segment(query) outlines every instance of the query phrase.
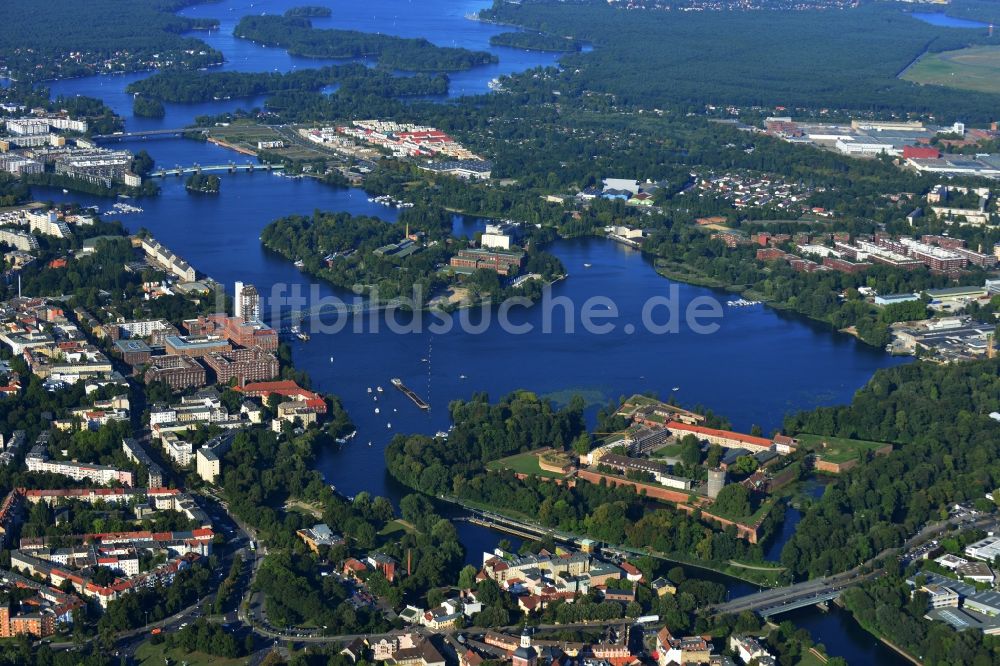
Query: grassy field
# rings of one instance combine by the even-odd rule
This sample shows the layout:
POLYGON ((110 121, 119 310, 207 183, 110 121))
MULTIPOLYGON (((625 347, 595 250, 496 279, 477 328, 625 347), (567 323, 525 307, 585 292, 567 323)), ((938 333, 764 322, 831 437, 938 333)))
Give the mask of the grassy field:
POLYGON ((655 451, 652 457, 659 457, 674 458, 680 455, 682 447, 681 442, 674 442, 663 447, 655 451))
POLYGON ((164 643, 153 645, 147 641, 138 648, 135 654, 136 662, 144 666, 162 666, 168 658, 170 664, 187 664, 187 666, 240 666, 247 663, 247 659, 229 659, 201 653, 186 653, 179 649, 166 650, 164 643))
POLYGON ((402 519, 398 519, 388 522, 378 534, 384 537, 401 536, 406 533, 416 533, 417 531, 414 525, 402 519))
POLYGON ((958 50, 926 54, 902 74, 903 79, 922 84, 930 84, 980 92, 1000 93, 1000 47, 988 46, 977 46, 958 50))
POLYGON ((515 472, 543 477, 553 479, 559 479, 564 477, 564 475, 543 470, 539 466, 537 456, 530 452, 519 454, 491 462, 486 466, 490 469, 509 469, 515 472))
POLYGON ((856 459, 860 451, 872 451, 884 447, 886 443, 862 440, 804 434, 795 436, 805 448, 811 450, 820 455, 825 460, 835 463, 841 463, 856 459))

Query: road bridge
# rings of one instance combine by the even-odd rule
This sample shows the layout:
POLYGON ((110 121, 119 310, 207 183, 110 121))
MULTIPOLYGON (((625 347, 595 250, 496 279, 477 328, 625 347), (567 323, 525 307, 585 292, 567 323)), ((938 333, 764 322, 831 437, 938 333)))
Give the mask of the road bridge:
POLYGON ((159 137, 179 136, 188 131, 195 131, 188 128, 171 128, 167 129, 124 132, 118 132, 110 134, 94 135, 89 138, 94 141, 112 141, 159 137))
POLYGON ((222 164, 179 166, 155 170, 150 173, 150 177, 180 176, 184 174, 191 174, 207 172, 227 172, 234 173, 240 171, 254 172, 258 170, 267 172, 276 171, 281 171, 285 169, 285 165, 281 164, 258 164, 248 163, 242 164, 229 163, 222 164))

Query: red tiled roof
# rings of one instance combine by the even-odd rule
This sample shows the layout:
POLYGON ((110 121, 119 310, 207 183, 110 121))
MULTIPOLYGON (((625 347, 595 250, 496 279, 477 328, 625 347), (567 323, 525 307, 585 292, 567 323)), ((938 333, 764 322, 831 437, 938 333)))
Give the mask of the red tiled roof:
POLYGON ((701 426, 691 425, 673 421, 667 423, 667 429, 676 429, 692 433, 726 438, 758 446, 770 447, 772 443, 770 439, 735 432, 701 426))

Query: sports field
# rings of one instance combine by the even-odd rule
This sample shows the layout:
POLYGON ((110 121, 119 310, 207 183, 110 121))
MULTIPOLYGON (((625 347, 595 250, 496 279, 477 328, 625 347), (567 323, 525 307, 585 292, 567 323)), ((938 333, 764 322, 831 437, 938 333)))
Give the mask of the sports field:
POLYGON ((902 74, 903 79, 922 84, 930 84, 981 92, 1000 93, 1000 46, 977 46, 963 49, 936 53, 927 53, 902 74))

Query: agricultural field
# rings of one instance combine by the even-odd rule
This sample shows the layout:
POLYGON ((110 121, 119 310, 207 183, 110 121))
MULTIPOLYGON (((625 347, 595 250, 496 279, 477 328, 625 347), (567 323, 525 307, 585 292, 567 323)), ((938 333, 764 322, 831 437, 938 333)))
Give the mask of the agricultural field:
POLYGON ((936 53, 927 53, 902 74, 902 78, 920 84, 927 84, 980 92, 996 93, 1000 92, 1000 47, 988 46, 977 46, 963 49, 936 53))

